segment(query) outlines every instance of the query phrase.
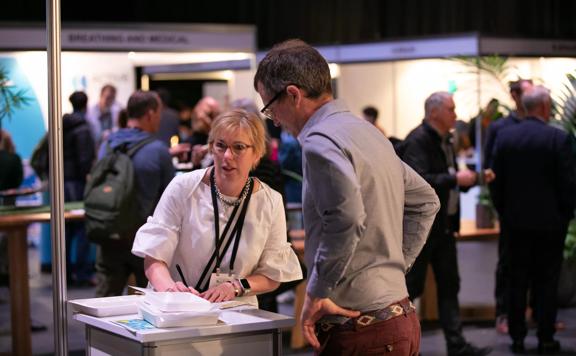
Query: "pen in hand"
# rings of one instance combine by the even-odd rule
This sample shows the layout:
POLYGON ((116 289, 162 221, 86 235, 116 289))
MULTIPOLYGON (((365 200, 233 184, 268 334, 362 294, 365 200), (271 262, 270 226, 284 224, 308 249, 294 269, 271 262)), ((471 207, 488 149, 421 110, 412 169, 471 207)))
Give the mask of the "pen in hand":
POLYGON ((188 283, 187 283, 181 268, 179 265, 180 264, 176 264, 176 268, 182 281, 185 286, 189 288, 189 287, 188 283))

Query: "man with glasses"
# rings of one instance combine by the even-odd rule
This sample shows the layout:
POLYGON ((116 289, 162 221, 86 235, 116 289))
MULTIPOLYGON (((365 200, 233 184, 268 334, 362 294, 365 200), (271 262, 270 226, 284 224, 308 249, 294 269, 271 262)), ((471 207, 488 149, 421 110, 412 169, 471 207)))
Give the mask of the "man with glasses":
POLYGON ((303 150, 303 203, 306 238, 305 258, 309 273, 307 291, 302 313, 303 334, 318 353, 328 355, 363 355, 372 352, 388 352, 392 355, 418 355, 420 339, 420 327, 412 305, 407 298, 405 274, 422 248, 439 206, 438 199, 430 186, 396 156, 390 142, 367 122, 351 114, 343 102, 333 99, 328 63, 314 48, 299 40, 290 40, 274 47, 260 63, 253 84, 266 105, 261 112, 299 139, 303 150))

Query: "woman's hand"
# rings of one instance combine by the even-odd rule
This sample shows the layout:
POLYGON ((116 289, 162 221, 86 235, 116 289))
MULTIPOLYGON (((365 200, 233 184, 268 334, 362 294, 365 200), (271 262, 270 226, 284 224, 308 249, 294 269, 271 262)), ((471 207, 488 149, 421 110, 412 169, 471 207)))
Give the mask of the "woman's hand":
POLYGON ((166 264, 164 261, 157 260, 149 256, 145 256, 144 261, 144 267, 146 276, 156 291, 165 292, 189 292, 196 295, 199 295, 198 291, 191 287, 186 287, 182 282, 173 280, 166 264))
POLYGON ((189 292, 195 295, 199 295, 198 291, 191 287, 186 287, 182 282, 178 281, 173 283, 174 284, 170 286, 163 291, 166 292, 189 292))
POLYGON ((235 298, 235 288, 231 282, 226 282, 218 285, 200 294, 200 297, 204 298, 211 302, 222 302, 231 300, 235 298))

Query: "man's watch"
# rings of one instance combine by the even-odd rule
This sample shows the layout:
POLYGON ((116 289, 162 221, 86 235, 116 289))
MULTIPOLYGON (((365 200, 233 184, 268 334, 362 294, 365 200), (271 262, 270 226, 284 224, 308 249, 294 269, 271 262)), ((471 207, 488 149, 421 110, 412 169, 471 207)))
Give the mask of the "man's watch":
POLYGON ((251 292, 251 288, 250 284, 247 279, 244 278, 239 280, 240 282, 241 288, 242 286, 243 291, 242 295, 245 295, 250 293, 251 292))

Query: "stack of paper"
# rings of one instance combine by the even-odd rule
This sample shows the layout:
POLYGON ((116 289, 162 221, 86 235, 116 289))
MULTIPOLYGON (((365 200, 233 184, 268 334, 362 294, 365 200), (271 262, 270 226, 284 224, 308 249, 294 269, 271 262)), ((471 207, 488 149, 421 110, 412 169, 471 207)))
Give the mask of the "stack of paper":
POLYGON ((145 296, 139 307, 139 311, 145 320, 157 327, 177 327, 190 326, 215 325, 218 321, 220 310, 209 301, 187 292, 157 292, 149 291, 145 296))

